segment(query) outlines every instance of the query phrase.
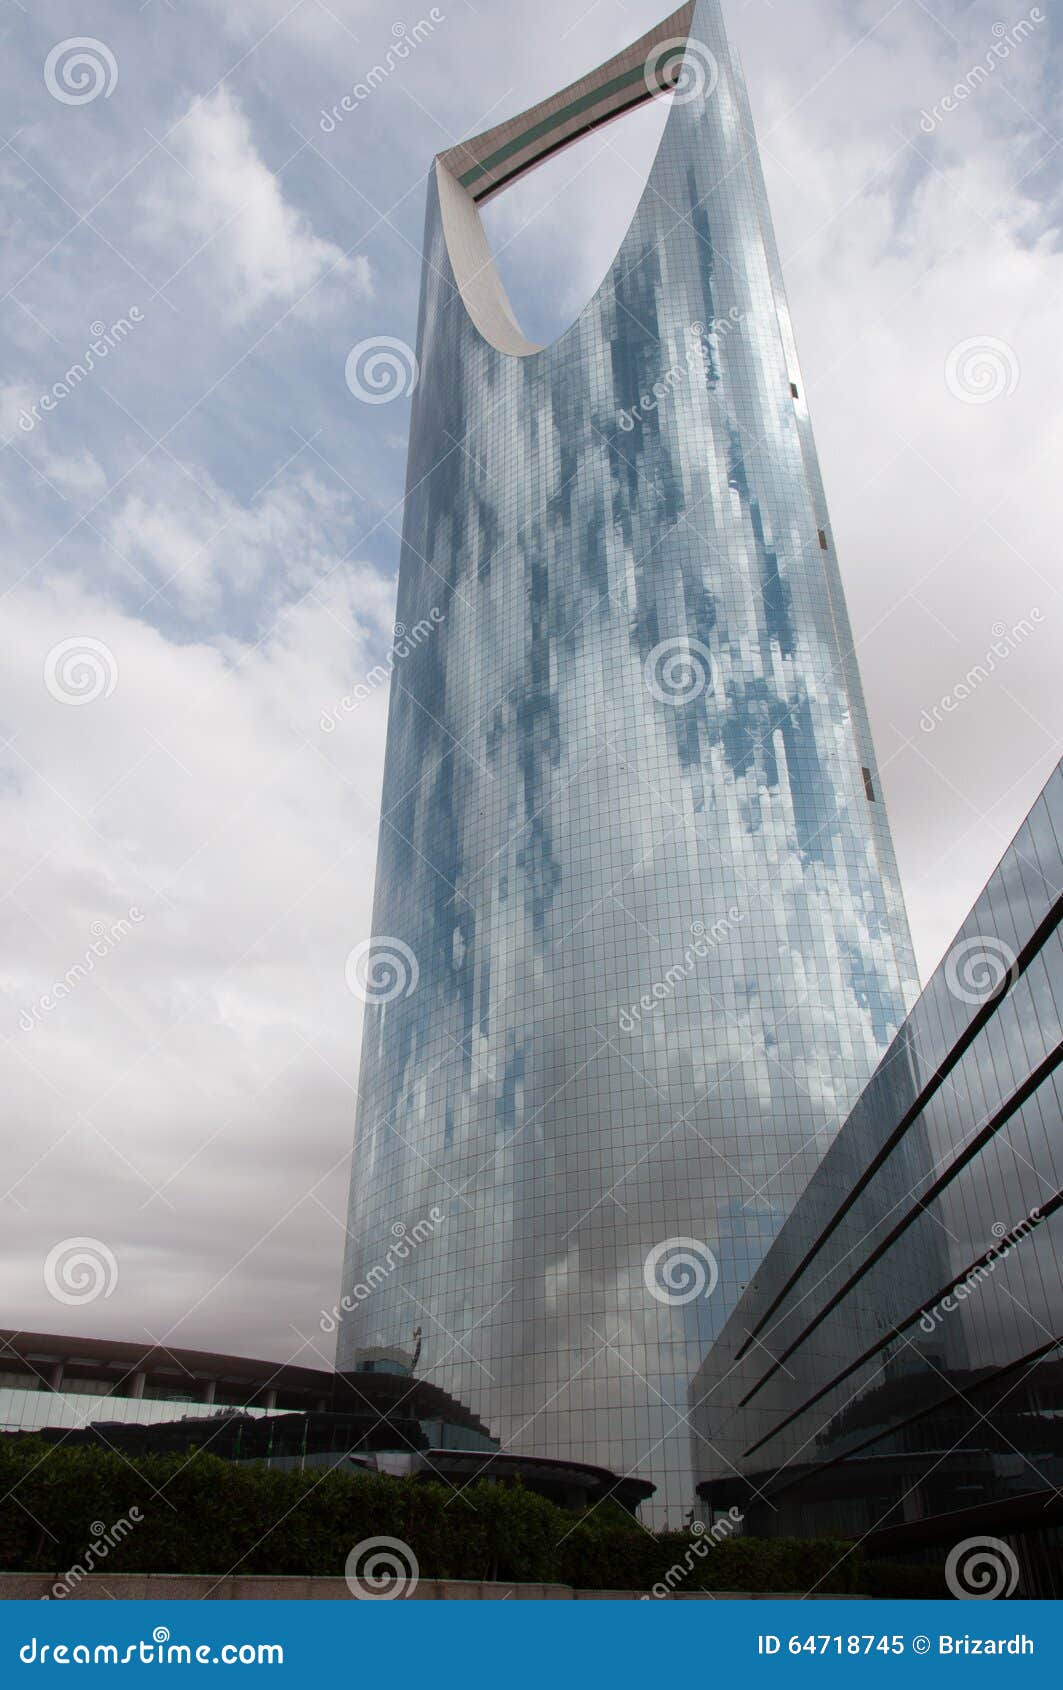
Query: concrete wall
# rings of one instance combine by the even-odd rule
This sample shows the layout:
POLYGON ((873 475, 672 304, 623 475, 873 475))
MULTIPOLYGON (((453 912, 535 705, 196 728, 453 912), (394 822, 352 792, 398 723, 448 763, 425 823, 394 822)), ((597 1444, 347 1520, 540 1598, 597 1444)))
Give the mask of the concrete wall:
MULTIPOLYGON (((272 1599, 353 1600, 345 1578, 144 1574, 95 1574, 84 1577, 63 1599, 194 1600, 268 1600, 272 1599)), ((421 1580, 405 1599, 426 1600, 638 1600, 639 1592, 577 1589, 561 1584, 514 1584, 501 1582, 421 1580)), ((0 1599, 38 1600, 48 1598, 57 1577, 40 1573, 0 1573, 0 1599)), ((670 1600, 802 1600, 796 1593, 704 1592, 674 1593, 670 1600)), ((817 1594, 807 1599, 854 1600, 861 1598, 821 1597, 817 1594)))

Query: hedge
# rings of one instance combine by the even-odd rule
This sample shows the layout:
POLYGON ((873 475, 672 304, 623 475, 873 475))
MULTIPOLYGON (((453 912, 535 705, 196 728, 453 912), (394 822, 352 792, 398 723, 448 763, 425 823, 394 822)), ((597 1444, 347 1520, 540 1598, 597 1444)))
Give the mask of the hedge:
MULTIPOLYGON (((458 1493, 447 1484, 333 1470, 283 1471, 233 1464, 204 1452, 132 1459, 89 1446, 55 1446, 28 1439, 0 1440, 0 1571, 44 1571, 61 1578, 71 1567, 84 1566, 90 1544, 100 1571, 202 1574, 342 1575, 349 1550, 368 1537, 399 1538, 414 1551, 422 1578, 562 1583, 584 1588, 639 1590, 864 1591, 871 1572, 843 1541, 729 1538, 714 1544, 689 1532, 651 1533, 610 1503, 577 1517, 524 1489, 480 1480, 458 1493)), ((899 1569, 919 1582, 921 1569, 899 1569)))

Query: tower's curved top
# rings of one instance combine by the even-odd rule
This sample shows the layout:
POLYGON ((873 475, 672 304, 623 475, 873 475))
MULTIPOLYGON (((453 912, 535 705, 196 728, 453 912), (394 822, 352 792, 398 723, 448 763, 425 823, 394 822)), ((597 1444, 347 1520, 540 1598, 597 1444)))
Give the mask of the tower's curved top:
POLYGON ((523 357, 541 349, 522 335, 490 251, 478 207, 548 159, 596 129, 673 88, 679 76, 694 9, 690 0, 607 62, 522 113, 437 155, 436 171, 444 237, 459 293, 476 328, 498 351, 523 357))

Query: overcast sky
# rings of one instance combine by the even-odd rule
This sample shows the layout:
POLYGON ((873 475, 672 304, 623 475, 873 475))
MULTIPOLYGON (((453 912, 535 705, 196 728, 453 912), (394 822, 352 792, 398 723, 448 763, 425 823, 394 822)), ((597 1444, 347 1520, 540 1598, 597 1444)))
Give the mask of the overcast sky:
MULTIPOLYGON (((425 173, 433 153, 553 92, 656 22, 666 0, 443 0, 417 46, 330 128, 320 120, 432 9, 348 0, 7 0, 0 11, 6 92, 0 163, 5 225, 0 392, 3 605, 0 664, 0 1026, 3 1097, 0 1324, 331 1362, 317 1319, 337 1299, 361 1013, 344 980, 347 953, 368 934, 387 695, 379 686, 329 734, 320 720, 386 653, 390 642, 409 401, 360 402, 344 380, 348 352, 363 339, 415 339, 425 173), (49 1252, 82 1237, 104 1246, 101 1295, 59 1301, 45 1285, 49 1252), (101 339, 107 352, 65 392, 63 373, 101 339)), ((731 0, 727 16, 743 53, 920 967, 930 972, 1059 757, 1059 473, 1063 382, 1060 8, 943 0, 731 0), (962 684, 997 643, 993 673, 962 684)), ((493 205, 488 228, 524 328, 541 341, 571 322, 604 274, 634 208, 665 113, 660 102, 568 151, 493 205)))

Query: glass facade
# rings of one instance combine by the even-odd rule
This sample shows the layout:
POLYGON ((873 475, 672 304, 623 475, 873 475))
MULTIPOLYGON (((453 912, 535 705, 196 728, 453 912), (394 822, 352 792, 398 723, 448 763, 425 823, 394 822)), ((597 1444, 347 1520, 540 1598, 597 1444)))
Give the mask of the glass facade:
POLYGON ((300 1410, 325 1410, 335 1391, 335 1377, 331 1371, 197 1351, 100 1339, 0 1329, 0 1436, 83 1434, 96 1427, 133 1430, 171 1421, 215 1420, 227 1412, 258 1418, 300 1410))
MULTIPOLYGON (((58 1391, 37 1388, 20 1377, 17 1383, 0 1383, 0 1434, 30 1435, 43 1430, 83 1430, 95 1425, 149 1426, 175 1417, 214 1419, 220 1414, 218 1407, 197 1402, 177 1388, 166 1394, 156 1389, 137 1400, 113 1394, 102 1385, 87 1381, 69 1381, 58 1391)), ((239 1412, 254 1416, 265 1416, 269 1410, 243 1404, 239 1412)))
MULTIPOLYGON (((467 187, 440 163, 430 184, 397 616, 404 631, 425 630, 393 672, 372 943, 358 986, 366 1012, 338 1367, 382 1346, 418 1355, 417 1371, 472 1405, 506 1449, 583 1460, 653 1480, 674 1524, 691 1499, 686 1402, 691 1375, 899 1026, 916 990, 910 943, 746 97, 716 0, 699 0, 665 132, 632 225, 600 290, 555 345, 528 348, 508 312, 467 187), (668 1289, 670 1252, 693 1241, 716 1285, 713 1296, 679 1300, 668 1289)), ((602 69, 603 88, 645 76, 630 54, 602 69)), ((540 127, 514 120, 507 157, 540 127)))
POLYGON ((1010 1543, 1022 1567, 1020 1595, 1063 1595, 1059 1555, 1063 1470, 1063 1153, 1060 1060, 1063 1055, 1063 772, 1057 769, 704 1363, 691 1393, 692 1441, 701 1499, 714 1509, 738 1503, 755 1535, 840 1533, 894 1554, 994 1531, 1010 1543))
POLYGON ((498 1445, 471 1411, 430 1382, 382 1365, 344 1376, 291 1363, 279 1365, 241 1357, 20 1331, 0 1331, 0 1437, 42 1435, 49 1443, 98 1443, 124 1454, 180 1451, 201 1445, 229 1459, 333 1453, 495 1450, 498 1445))

